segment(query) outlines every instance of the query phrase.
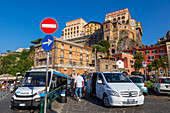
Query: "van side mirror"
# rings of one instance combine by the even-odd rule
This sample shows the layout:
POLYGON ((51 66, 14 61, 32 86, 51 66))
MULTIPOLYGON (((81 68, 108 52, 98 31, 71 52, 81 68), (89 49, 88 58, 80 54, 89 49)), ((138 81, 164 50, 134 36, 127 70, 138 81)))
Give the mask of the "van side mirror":
POLYGON ((102 80, 97 80, 97 83, 102 84, 102 80))

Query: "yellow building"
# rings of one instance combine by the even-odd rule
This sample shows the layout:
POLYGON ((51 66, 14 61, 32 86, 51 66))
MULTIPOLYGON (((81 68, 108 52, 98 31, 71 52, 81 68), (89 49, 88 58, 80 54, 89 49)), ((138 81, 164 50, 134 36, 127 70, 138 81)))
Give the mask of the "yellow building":
POLYGON ((101 23, 97 22, 94 22, 92 21, 90 22, 84 26, 85 34, 85 35, 89 35, 92 34, 97 30, 101 28, 101 23))
POLYGON ((110 45, 110 47, 108 51, 107 50, 107 55, 112 55, 118 52, 121 52, 123 49, 132 48, 132 46, 136 47, 136 45, 142 46, 142 43, 141 36, 143 36, 143 30, 140 22, 138 22, 134 19, 131 19, 130 12, 129 14, 128 8, 127 8, 120 10, 116 11, 106 14, 105 21, 104 23, 103 21, 103 32, 104 40, 105 40, 109 41, 110 45), (127 40, 126 38, 127 36, 127 40))
MULTIPOLYGON (((84 46, 84 45, 77 44, 69 41, 62 40, 58 38, 54 37, 55 41, 54 40, 54 44, 52 48, 49 52, 50 56, 49 57, 49 68, 52 68, 57 70, 62 73, 64 73, 68 75, 74 73, 79 73, 81 74, 85 72, 85 71, 89 72, 89 70, 92 71, 94 70, 94 67, 90 67, 89 64, 91 64, 92 60, 92 48, 84 46)), ((46 52, 42 50, 41 44, 36 44, 35 47, 35 53, 34 64, 34 68, 45 68, 46 66, 46 61, 47 57, 46 56, 46 52)))
POLYGON ((87 23, 86 21, 81 18, 79 19, 77 19, 72 21, 66 22, 66 29, 65 27, 62 31, 62 39, 69 39, 76 38, 84 36, 84 25, 88 24, 87 23))

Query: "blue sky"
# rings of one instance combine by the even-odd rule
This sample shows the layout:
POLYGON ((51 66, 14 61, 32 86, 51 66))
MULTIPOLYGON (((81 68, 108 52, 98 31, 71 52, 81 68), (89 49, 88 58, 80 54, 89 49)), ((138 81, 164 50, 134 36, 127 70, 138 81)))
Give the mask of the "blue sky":
POLYGON ((84 1, 76 0, 18 0, 0 0, 0 37, 1 41, 0 46, 0 53, 5 52, 8 50, 14 51, 20 48, 26 48, 33 44, 29 42, 41 37, 42 39, 46 35, 40 29, 40 23, 43 19, 47 17, 51 17, 55 19, 59 23, 58 30, 52 35, 59 37, 61 36, 62 30, 65 26, 66 22, 76 19, 81 18, 88 22, 93 21, 104 22, 104 20, 106 13, 112 12, 116 10, 119 10, 124 8, 128 8, 132 18, 142 23, 143 31, 142 44, 147 45, 156 44, 158 38, 164 36, 170 28, 170 0, 141 0, 140 2, 135 0, 97 0, 99 1, 89 0, 84 1))

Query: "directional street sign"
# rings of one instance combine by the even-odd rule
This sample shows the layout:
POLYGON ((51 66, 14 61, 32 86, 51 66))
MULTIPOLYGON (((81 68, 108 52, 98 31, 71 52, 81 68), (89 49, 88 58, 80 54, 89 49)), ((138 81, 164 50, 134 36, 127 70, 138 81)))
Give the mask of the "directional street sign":
POLYGON ((147 67, 147 63, 146 62, 142 62, 143 66, 143 67, 147 67))
POLYGON ((41 22, 40 27, 43 32, 47 34, 51 34, 55 32, 57 30, 58 26, 57 22, 55 22, 57 21, 52 18, 46 18, 41 22))
POLYGON ((54 41, 54 39, 52 35, 46 35, 43 39, 41 45, 44 51, 48 51, 52 48, 54 41))

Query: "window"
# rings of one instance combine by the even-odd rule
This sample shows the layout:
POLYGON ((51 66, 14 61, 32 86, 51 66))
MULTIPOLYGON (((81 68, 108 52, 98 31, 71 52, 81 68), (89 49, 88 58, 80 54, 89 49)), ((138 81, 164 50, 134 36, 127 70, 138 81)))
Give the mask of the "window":
POLYGON ((62 58, 64 58, 64 51, 61 51, 60 56, 62 58))
POLYGON ((109 36, 107 36, 107 41, 109 41, 109 36))
POLYGON ((41 60, 41 62, 41 67, 43 64, 41 60))
POLYGON ((72 61, 69 61, 69 64, 72 65, 72 61))
POLYGON ((119 56, 117 56, 117 60, 119 60, 119 56))
POLYGON ((87 62, 86 64, 87 68, 89 65, 87 62))
POLYGON ((60 60, 60 64, 63 64, 65 62, 62 60, 60 60))
POLYGON ((127 29, 127 26, 124 26, 125 29, 127 29))
POLYGON ((72 58, 72 52, 69 53, 69 58, 72 58))
POLYGON ((106 65, 106 69, 108 69, 108 65, 106 65))
POLYGON ((82 64, 84 63, 80 62, 80 66, 84 65, 82 64))
POLYGON ((87 53, 88 55, 88 51, 87 49, 87 53))
POLYGON ((98 80, 101 80, 103 84, 103 81, 104 83, 102 75, 99 73, 98 78, 98 80))
POLYGON ((149 51, 146 51, 145 54, 149 54, 149 51))
MULTIPOLYGON (((64 49, 64 44, 61 44, 61 49, 64 49)), ((68 36, 68 38, 69 38, 69 37, 68 36)))
POLYGON ((41 56, 43 56, 43 52, 41 52, 41 56))
POLYGON ((120 17, 118 17, 118 20, 120 20, 120 17))
POLYGON ((82 49, 81 47, 80 53, 82 53, 82 49))
POLYGON ((163 49, 160 49, 159 52, 162 53, 163 51, 163 49))
POLYGON ((136 54, 135 50, 134 52, 133 50, 132 54, 136 54))
POLYGON ((122 16, 122 19, 125 19, 125 16, 122 16))
POLYGON ((76 62, 73 62, 73 65, 76 66, 76 62))
POLYGON ((38 66, 38 60, 36 63, 36 66, 38 66))
POLYGON ((131 27, 131 30, 134 30, 134 27, 131 27))
POLYGON ((159 55, 160 61, 164 55, 160 55, 160 57, 159 55))
POLYGON ((156 50, 152 50, 152 53, 156 53, 156 50))
POLYGON ((72 51, 72 46, 70 46, 70 51, 72 51))
POLYGON ((154 60, 154 56, 149 56, 149 61, 153 61, 154 60))
POLYGON ((86 59, 88 63, 89 59, 88 54, 86 58, 86 59))
POLYGON ((116 69, 116 67, 117 66, 113 65, 113 69, 116 69))
POLYGON ((142 54, 142 51, 139 52, 142 54))
POLYGON ((135 26, 134 21, 130 21, 130 25, 134 26, 134 24, 135 26))
POLYGON ((106 23, 106 29, 108 27, 106 23))

